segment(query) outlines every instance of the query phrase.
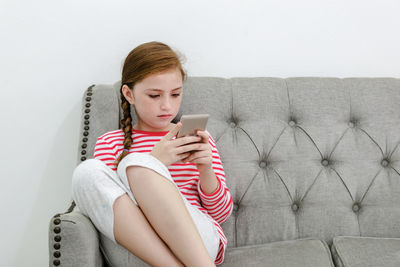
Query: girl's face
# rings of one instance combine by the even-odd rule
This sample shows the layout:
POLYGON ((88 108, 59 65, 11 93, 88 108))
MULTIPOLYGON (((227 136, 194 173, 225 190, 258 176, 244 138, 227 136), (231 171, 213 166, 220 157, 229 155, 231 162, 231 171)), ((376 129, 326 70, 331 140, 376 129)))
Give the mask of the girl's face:
POLYGON ((123 87, 123 92, 126 99, 135 106, 138 122, 133 128, 137 130, 148 131, 170 131, 176 124, 171 123, 179 111, 182 98, 183 89, 182 86, 182 76, 178 68, 159 73, 150 75, 134 85, 133 92, 125 85, 123 87), (160 115, 164 115, 169 113, 170 117, 160 117, 160 115))

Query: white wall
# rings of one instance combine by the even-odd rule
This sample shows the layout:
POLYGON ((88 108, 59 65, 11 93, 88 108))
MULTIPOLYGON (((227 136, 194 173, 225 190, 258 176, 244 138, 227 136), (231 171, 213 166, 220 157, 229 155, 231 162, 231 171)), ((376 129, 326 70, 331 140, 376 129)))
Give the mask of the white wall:
POLYGON ((119 80, 123 61, 131 49, 144 42, 155 40, 164 42, 183 53, 187 59, 185 66, 191 76, 259 76, 278 77, 313 76, 352 77, 400 77, 400 36, 400 2, 396 0, 350 1, 346 0, 326 1, 315 0, 271 1, 177 1, 113 1, 1 0, 0 5, 0 71, 1 165, 0 200, 3 208, 0 222, 1 240, 0 266, 48 266, 48 225, 52 216, 67 209, 71 201, 70 194, 71 176, 76 163, 79 137, 81 98, 85 89, 92 84, 111 83, 119 80))

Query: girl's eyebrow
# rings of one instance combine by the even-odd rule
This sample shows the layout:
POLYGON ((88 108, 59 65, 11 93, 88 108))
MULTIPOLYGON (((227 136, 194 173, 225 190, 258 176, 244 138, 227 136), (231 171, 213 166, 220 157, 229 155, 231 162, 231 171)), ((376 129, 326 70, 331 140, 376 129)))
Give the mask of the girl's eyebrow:
MULTIPOLYGON (((147 89, 144 91, 164 91, 164 90, 153 88, 149 88, 151 89, 147 89)), ((182 88, 183 87, 179 87, 177 88, 170 90, 173 91, 174 91, 182 88)))

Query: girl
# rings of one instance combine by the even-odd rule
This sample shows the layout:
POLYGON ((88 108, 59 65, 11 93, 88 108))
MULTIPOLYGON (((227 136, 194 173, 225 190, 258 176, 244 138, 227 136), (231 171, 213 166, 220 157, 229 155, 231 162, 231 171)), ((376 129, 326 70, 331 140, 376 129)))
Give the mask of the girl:
POLYGON ((73 174, 72 197, 80 211, 89 217, 100 232, 147 263, 153 266, 214 266, 223 262, 227 241, 220 224, 226 221, 233 209, 233 201, 225 182, 225 173, 214 141, 207 130, 197 132, 197 136, 188 136, 177 139, 176 135, 181 126, 180 121, 176 124, 171 122, 179 112, 183 91, 182 85, 186 75, 176 53, 168 46, 159 42, 148 42, 140 45, 131 51, 126 58, 123 66, 120 92, 123 116, 121 129, 107 132, 97 138, 93 159, 86 160, 77 166, 73 174), (131 104, 134 108, 137 116, 137 123, 132 127, 131 104))

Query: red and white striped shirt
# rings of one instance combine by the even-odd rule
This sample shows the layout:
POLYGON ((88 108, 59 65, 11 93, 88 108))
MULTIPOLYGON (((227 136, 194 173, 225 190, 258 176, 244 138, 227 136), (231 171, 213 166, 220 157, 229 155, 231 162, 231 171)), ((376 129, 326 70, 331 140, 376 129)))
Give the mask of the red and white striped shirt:
MULTIPOLYGON (((223 263, 227 242, 226 237, 220 225, 231 215, 233 208, 233 200, 225 181, 225 173, 214 140, 208 131, 204 130, 209 136, 209 143, 212 147, 212 166, 218 182, 218 187, 216 191, 211 194, 206 194, 201 190, 200 183, 200 174, 195 163, 184 163, 180 161, 174 163, 167 167, 173 179, 183 196, 185 196, 189 203, 196 207, 210 219, 216 227, 220 238, 219 248, 215 263, 217 265, 223 263)), ((117 171, 117 167, 113 164, 122 152, 123 148, 124 134, 120 128, 119 130, 110 131, 98 137, 95 147, 94 154, 94 158, 101 160, 114 171, 117 171)), ((132 129, 132 144, 129 153, 137 152, 146 153, 150 153, 156 143, 160 141, 162 137, 166 135, 169 131, 157 132, 144 131, 132 129)), ((176 134, 173 138, 175 140, 176 134)))

